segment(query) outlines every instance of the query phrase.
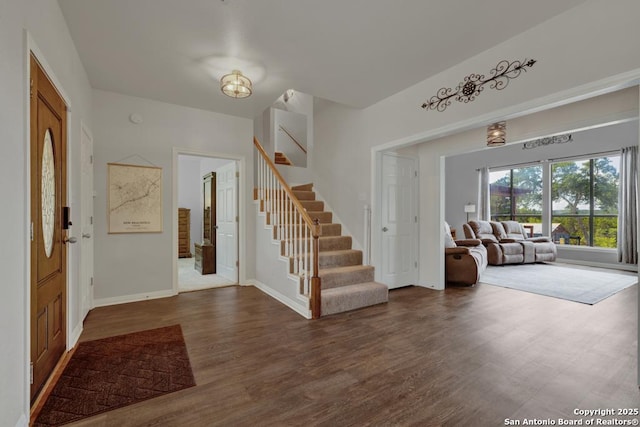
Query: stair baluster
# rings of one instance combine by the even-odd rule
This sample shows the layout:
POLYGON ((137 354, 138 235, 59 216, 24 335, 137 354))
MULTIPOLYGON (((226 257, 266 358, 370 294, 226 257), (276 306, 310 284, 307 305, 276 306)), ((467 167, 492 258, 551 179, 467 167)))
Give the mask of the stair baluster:
POLYGON ((292 258, 292 273, 300 277, 302 288, 298 291, 309 299, 309 305, 313 319, 321 316, 319 265, 318 257, 319 247, 320 225, 312 220, 302 205, 297 199, 272 162, 257 139, 254 137, 254 145, 259 154, 258 159, 258 189, 257 193, 261 208, 265 211, 270 224, 274 227, 274 237, 281 241, 285 239, 284 250, 285 255, 292 258))

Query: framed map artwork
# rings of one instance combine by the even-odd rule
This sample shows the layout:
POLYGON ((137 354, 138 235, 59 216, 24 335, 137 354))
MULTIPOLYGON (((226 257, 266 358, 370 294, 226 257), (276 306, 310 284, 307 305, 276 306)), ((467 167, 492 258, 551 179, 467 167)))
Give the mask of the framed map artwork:
POLYGON ((147 233, 162 232, 162 168, 114 163, 108 163, 108 200, 107 204, 108 214, 108 233, 147 233))

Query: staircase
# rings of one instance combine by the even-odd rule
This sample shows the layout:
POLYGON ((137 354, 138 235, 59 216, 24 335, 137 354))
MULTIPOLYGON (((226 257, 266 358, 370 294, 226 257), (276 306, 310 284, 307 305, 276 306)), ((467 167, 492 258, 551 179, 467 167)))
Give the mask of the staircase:
POLYGON ((263 256, 257 255, 262 260, 270 260, 258 272, 262 277, 257 280, 261 289, 306 317, 316 318, 388 302, 388 287, 374 281, 374 267, 362 264, 362 251, 352 249, 352 236, 342 236, 342 225, 333 222, 333 213, 325 209, 324 202, 316 199, 312 184, 289 187, 257 139, 253 138, 258 158, 256 173, 257 185, 254 191, 254 198, 258 205, 259 215, 264 217, 267 235, 260 233, 258 239, 263 256), (272 243, 276 243, 279 254, 270 252, 272 243), (274 264, 284 260, 282 270, 274 264))
MULTIPOLYGON (((362 251, 352 249, 352 236, 342 236, 341 224, 333 223, 333 213, 324 210, 324 202, 316 200, 312 184, 292 187, 293 193, 313 220, 318 220, 321 232, 319 239, 319 276, 321 280, 321 312, 322 316, 353 310, 377 304, 388 302, 388 290, 387 286, 374 281, 374 267, 362 264, 363 256, 362 251)), ((284 255, 286 245, 293 243, 289 240, 281 240, 281 254, 284 255)), ((293 273, 293 267, 296 257, 289 257, 289 263, 290 273, 293 273)), ((310 239, 299 239, 299 244, 310 244, 310 239)))
POLYGON ((288 157, 284 153, 280 152, 275 152, 274 160, 275 164, 286 165, 292 166, 292 163, 288 157))

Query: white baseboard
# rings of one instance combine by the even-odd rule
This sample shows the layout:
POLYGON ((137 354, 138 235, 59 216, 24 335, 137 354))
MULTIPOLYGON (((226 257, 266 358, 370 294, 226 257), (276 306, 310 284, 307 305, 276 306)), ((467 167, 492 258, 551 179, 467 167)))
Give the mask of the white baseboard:
POLYGON ((415 283, 414 286, 421 287, 428 289, 437 290, 445 290, 443 289, 445 288, 440 285, 433 283, 421 282, 417 282, 419 283, 415 283))
POLYGON ((121 304, 141 301, 169 297, 177 295, 177 293, 173 290, 166 290, 164 291, 160 291, 115 297, 108 298, 94 299, 93 307, 100 307, 121 304))
POLYGON ((78 341, 83 330, 83 322, 81 321, 71 333, 71 334, 68 341, 68 346, 67 350, 69 350, 75 347, 78 341))
POLYGON ((638 265, 622 264, 603 263, 597 262, 587 261, 568 259, 557 258, 555 262, 560 263, 579 265, 594 267, 612 269, 627 271, 638 272, 638 265))
POLYGON ((22 414, 15 425, 15 427, 28 427, 28 418, 24 415, 26 414, 22 414))
POLYGON ((303 309, 300 305, 288 297, 260 282, 254 279, 249 279, 246 283, 254 286, 266 294, 277 300, 288 307, 295 311, 299 314, 307 319, 312 319, 311 311, 307 309, 303 309))

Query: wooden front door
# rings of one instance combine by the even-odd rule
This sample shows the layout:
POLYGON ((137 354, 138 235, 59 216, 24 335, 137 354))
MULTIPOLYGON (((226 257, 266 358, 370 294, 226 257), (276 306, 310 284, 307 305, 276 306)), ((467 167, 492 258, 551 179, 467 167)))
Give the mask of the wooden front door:
POLYGON ((66 232, 63 228, 63 208, 66 204, 66 159, 67 155, 66 132, 66 105, 36 60, 32 55, 30 63, 31 73, 30 113, 31 211, 31 298, 30 302, 31 340, 31 360, 33 372, 30 396, 33 401, 66 350, 66 287, 67 265, 66 232))

